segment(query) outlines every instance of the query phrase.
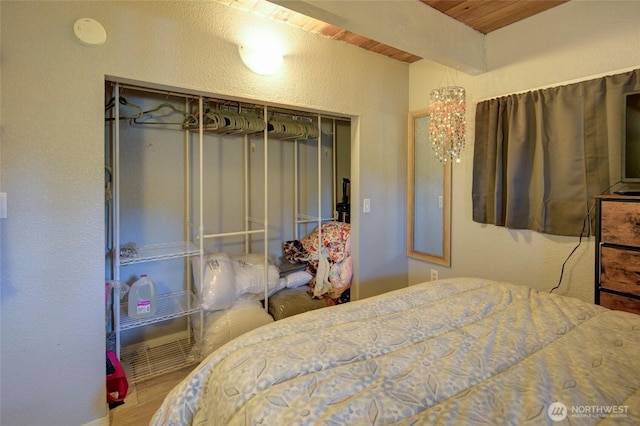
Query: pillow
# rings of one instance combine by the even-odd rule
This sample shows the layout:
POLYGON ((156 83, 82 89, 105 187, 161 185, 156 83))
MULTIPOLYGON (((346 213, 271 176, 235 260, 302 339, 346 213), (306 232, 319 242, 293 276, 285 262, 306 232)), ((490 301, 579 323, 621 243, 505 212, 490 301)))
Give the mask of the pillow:
POLYGON ((309 283, 313 277, 312 275, 305 271, 298 271, 289 274, 283 278, 286 280, 286 288, 294 288, 309 284, 309 283))
POLYGON ((223 310, 229 308, 233 303, 236 298, 236 292, 233 262, 229 256, 225 253, 217 253, 204 256, 204 279, 200 280, 200 259, 198 255, 192 259, 192 266, 195 284, 201 303, 201 309, 208 311, 223 310))

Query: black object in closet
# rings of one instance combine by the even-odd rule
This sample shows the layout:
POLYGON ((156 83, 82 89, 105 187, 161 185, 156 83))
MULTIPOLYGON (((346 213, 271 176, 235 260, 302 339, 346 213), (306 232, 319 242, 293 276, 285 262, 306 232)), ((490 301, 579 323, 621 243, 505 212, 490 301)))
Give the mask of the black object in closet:
MULTIPOLYGON (((135 115, 120 115, 120 119, 135 119, 141 117, 143 113, 142 109, 138 106, 134 104, 128 102, 124 97, 120 96, 119 99, 119 104, 129 107, 135 111, 135 115)), ((105 106, 105 112, 115 107, 116 106, 115 97, 112 97, 105 106)), ((108 117, 104 120, 109 121, 115 120, 115 117, 108 117)))
POLYGON ((347 178, 343 178, 343 187, 342 189, 343 193, 341 202, 337 203, 336 208, 337 213, 338 211, 338 221, 348 223, 350 223, 350 206, 348 193, 350 188, 350 180, 347 178))

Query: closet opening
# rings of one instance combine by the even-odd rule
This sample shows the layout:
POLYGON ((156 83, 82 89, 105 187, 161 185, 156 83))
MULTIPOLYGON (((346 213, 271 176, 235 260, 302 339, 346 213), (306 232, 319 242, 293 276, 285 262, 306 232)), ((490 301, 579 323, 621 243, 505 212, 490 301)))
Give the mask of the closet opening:
MULTIPOLYGON (((250 319, 248 329, 292 315, 349 301, 352 267, 350 249, 351 122, 349 118, 246 100, 234 99, 112 78, 105 81, 105 206, 106 240, 105 255, 107 348, 117 352, 132 381, 139 381, 190 365, 235 336, 216 332, 222 321, 239 323, 237 315, 250 319), (155 314, 141 317, 129 315, 127 290, 143 274, 152 280, 158 298, 155 314)), ((235 333, 248 332, 237 324, 235 333)))

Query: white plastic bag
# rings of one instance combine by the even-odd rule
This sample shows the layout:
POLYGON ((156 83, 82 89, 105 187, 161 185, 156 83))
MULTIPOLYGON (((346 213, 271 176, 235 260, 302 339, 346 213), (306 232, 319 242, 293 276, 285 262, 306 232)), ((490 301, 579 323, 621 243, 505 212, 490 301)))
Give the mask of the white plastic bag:
POLYGON ((195 284, 199 294, 201 303, 201 309, 209 311, 228 309, 233 303, 236 297, 236 293, 233 262, 229 256, 225 253, 217 253, 204 256, 204 278, 200 281, 200 257, 194 257, 192 263, 195 284))
MULTIPOLYGON (((264 294, 264 275, 265 259, 264 255, 258 254, 245 254, 243 255, 236 255, 232 256, 235 275, 236 297, 238 298, 244 295, 251 294, 264 294)), ((267 263, 267 284, 269 291, 280 287, 281 283, 279 279, 280 276, 278 268, 269 260, 267 263)))
POLYGON ((227 310, 208 313, 204 321, 203 339, 200 339, 199 321, 193 321, 194 333, 197 342, 193 349, 193 355, 197 355, 201 359, 205 357, 234 338, 249 331, 274 321, 258 301, 250 297, 238 300, 227 310))

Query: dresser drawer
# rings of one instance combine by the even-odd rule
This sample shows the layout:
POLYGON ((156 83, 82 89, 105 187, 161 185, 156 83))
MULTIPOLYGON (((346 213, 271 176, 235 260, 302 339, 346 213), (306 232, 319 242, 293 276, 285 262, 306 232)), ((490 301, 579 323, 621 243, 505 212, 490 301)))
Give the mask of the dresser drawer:
POLYGON ((601 246, 601 252, 600 275, 600 286, 604 288, 632 294, 640 296, 640 252, 613 247, 601 246))
POLYGON ((613 201, 603 200, 601 204, 601 227, 600 240, 605 243, 615 244, 640 247, 640 202, 622 201, 613 201))
POLYGON ((636 314, 640 314, 640 300, 638 300, 618 295, 604 292, 600 292, 600 305, 611 309, 629 312, 636 314))

